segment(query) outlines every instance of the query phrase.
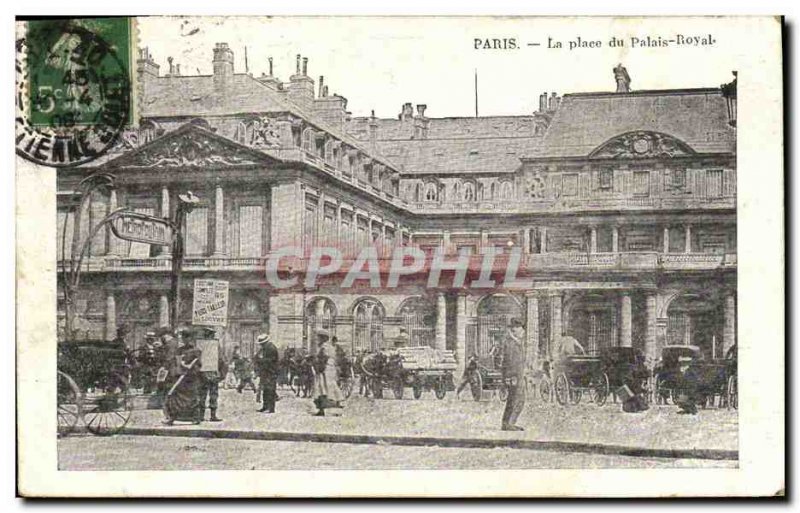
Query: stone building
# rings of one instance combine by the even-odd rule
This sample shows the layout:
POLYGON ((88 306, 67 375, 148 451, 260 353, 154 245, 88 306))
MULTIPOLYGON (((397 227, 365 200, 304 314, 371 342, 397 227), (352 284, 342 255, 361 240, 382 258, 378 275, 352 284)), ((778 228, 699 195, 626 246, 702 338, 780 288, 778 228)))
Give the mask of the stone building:
MULTIPOLYGON (((631 91, 627 71, 614 92, 539 95, 538 111, 517 116, 434 118, 426 116, 426 105, 404 104, 397 118, 350 117, 345 97, 328 94, 328 86, 308 76, 308 61, 298 55, 294 74, 284 83, 271 74, 259 77, 235 72, 233 51, 221 42, 213 50, 213 76, 185 76, 171 61, 164 75, 145 48, 138 62, 141 120, 112 151, 91 165, 59 173, 59 258, 69 258, 60 241, 88 236, 90 226, 111 210, 124 206, 138 212, 167 217, 174 213, 177 194, 190 190, 201 200, 185 221, 184 295, 179 322, 191 321, 191 285, 194 278, 218 278, 230 281, 229 323, 221 335, 228 351, 235 344, 251 355, 257 333, 269 330, 280 346, 310 347, 317 328, 331 329, 350 351, 380 347, 403 335, 413 343, 454 350, 460 363, 473 351, 486 356, 493 338, 513 316, 526 321, 530 355, 552 355, 560 335, 574 335, 589 351, 610 345, 637 346, 653 361, 665 344, 694 344, 712 358, 736 342, 736 135, 730 88, 631 91), (371 245, 384 257, 396 246, 417 246, 427 253, 471 254, 470 263, 489 246, 499 253, 495 270, 502 271, 511 254, 521 250, 520 274, 533 282, 527 289, 448 287, 427 288, 423 274, 395 289, 371 288, 363 280, 344 290, 339 276, 329 276, 312 289, 273 290, 265 283, 265 261, 272 251, 288 246, 301 247, 306 254, 315 246, 335 246, 351 257, 371 245), (116 175, 116 190, 88 201, 78 228, 67 201, 80 179, 99 169, 116 175)), ((121 324, 131 328, 130 344, 139 344, 145 332, 169 323, 169 249, 118 240, 109 230, 96 234, 83 268, 82 287, 76 306, 78 336, 112 339, 121 324)), ((303 259, 289 272, 302 274, 303 259)))

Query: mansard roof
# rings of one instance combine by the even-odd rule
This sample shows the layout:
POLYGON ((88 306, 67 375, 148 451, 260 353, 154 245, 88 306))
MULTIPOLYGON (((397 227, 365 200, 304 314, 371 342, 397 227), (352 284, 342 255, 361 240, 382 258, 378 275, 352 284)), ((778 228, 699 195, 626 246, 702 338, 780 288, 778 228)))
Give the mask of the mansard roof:
POLYGON ((584 93, 564 95, 560 105, 542 141, 529 156, 535 158, 587 157, 604 144, 624 134, 634 132, 649 132, 663 134, 682 142, 697 153, 735 153, 736 133, 728 124, 726 100, 719 89, 700 89, 649 91, 641 91, 626 93, 584 93))

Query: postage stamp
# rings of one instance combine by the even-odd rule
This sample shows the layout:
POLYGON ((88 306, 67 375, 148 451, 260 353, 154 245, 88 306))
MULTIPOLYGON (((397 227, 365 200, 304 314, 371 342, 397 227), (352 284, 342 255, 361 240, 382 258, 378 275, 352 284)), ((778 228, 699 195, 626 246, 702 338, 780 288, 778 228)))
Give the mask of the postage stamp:
POLYGON ((40 164, 57 167, 67 167, 87 163, 101 156, 115 143, 121 132, 134 119, 133 68, 134 28, 131 17, 58 20, 38 19, 26 21, 16 44, 17 57, 16 68, 17 89, 16 150, 19 155, 40 164))
POLYGON ((770 18, 486 18, 156 17, 28 21, 18 42, 17 197, 40 197, 36 205, 18 204, 18 338, 20 489, 29 496, 659 496, 768 495, 783 494, 782 165, 781 20, 770 18))

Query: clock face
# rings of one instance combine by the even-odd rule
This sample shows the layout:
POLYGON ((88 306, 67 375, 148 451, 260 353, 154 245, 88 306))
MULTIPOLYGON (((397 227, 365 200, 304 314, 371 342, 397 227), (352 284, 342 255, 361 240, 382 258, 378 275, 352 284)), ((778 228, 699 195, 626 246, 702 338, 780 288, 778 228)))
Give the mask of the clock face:
POLYGON ((641 137, 634 140, 633 145, 633 149, 636 153, 641 154, 646 153, 650 147, 650 143, 648 139, 643 137, 641 137))

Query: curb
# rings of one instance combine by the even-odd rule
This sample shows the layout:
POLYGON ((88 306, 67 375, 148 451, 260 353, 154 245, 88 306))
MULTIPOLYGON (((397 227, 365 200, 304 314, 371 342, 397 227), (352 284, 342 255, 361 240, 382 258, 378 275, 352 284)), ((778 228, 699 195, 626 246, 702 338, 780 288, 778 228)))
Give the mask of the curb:
POLYGON ((738 460, 738 451, 717 449, 663 449, 589 443, 511 439, 495 439, 410 436, 343 434, 233 430, 194 428, 189 429, 129 427, 122 430, 120 435, 229 439, 260 441, 278 441, 411 446, 430 446, 450 448, 507 448, 570 453, 587 453, 605 455, 650 458, 728 460, 738 460))

